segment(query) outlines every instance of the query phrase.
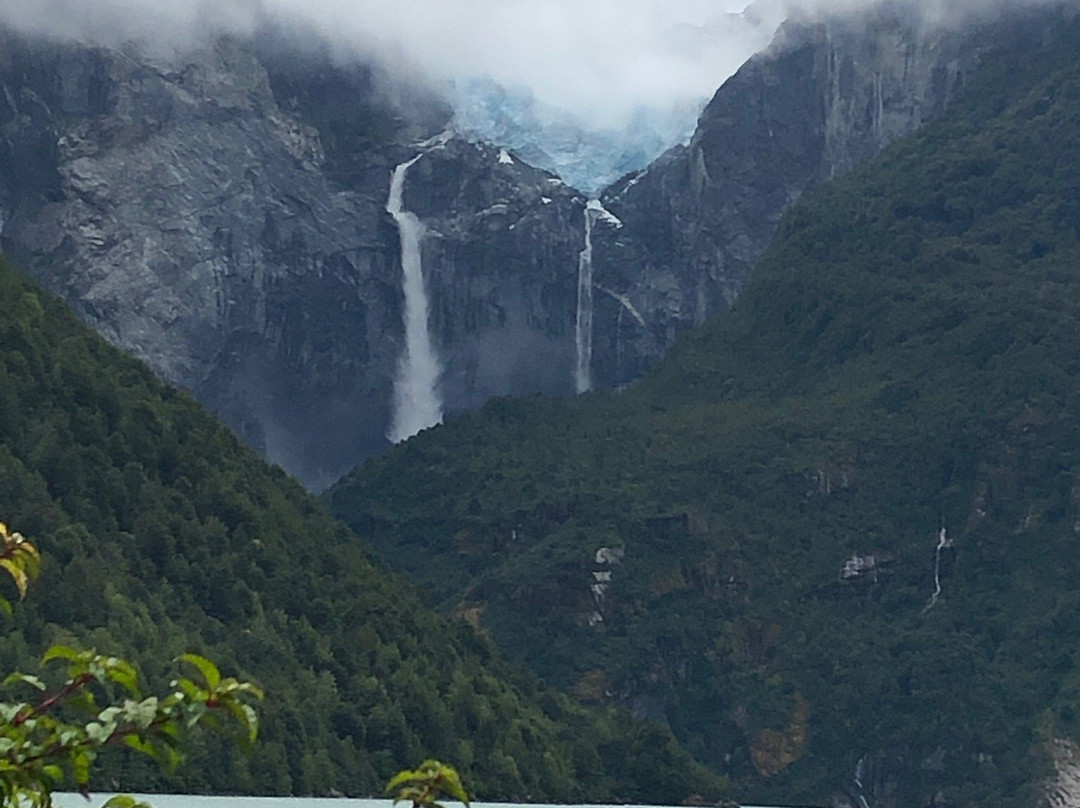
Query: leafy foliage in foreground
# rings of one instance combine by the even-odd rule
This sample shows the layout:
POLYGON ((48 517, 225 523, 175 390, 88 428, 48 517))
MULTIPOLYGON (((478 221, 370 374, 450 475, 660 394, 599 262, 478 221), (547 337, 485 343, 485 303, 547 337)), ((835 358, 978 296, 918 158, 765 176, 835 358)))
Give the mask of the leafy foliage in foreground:
MULTIPOLYGON (((180 743, 197 724, 217 725, 218 714, 230 714, 242 727, 241 742, 253 743, 257 734, 257 715, 249 700, 262 698, 262 691, 248 683, 222 677, 213 662, 194 654, 182 655, 181 660, 197 668, 202 682, 185 676, 170 683, 170 691, 163 697, 142 695, 135 669, 122 659, 55 645, 45 652, 41 665, 56 661, 67 662, 67 674, 52 691, 41 677, 18 673, 6 677, 4 687, 19 685, 35 690, 34 702, 0 702, 3 732, 0 736, 0 789, 4 806, 50 807, 52 790, 72 784, 85 793, 99 752, 109 747, 132 749, 158 762, 168 772, 174 771, 182 758, 180 743)), ((137 805, 130 797, 117 796, 107 802, 103 808, 119 808, 137 805)))
MULTIPOLYGON (((102 747, 124 746, 158 761, 167 770, 174 769, 183 757, 179 745, 184 735, 200 723, 214 725, 219 714, 231 714, 244 730, 243 740, 251 744, 257 735, 258 717, 249 700, 261 700, 263 692, 249 683, 223 677, 211 661, 190 653, 180 659, 197 669, 203 680, 201 684, 187 677, 172 681, 167 696, 142 698, 136 670, 122 659, 55 645, 44 652, 42 666, 54 661, 67 661, 66 679, 49 694, 49 687, 42 678, 17 672, 7 675, 0 687, 27 686, 36 692, 32 702, 0 702, 0 800, 5 808, 51 808, 53 789, 72 783, 86 795, 92 765, 102 747), (113 698, 113 690, 120 690, 119 698, 113 698)), ((0 522, 0 567, 10 576, 23 600, 30 580, 37 578, 41 557, 35 545, 0 522)), ((107 801, 104 808, 145 808, 129 796, 117 795, 107 801)))
POLYGON ((224 742, 197 746, 188 765, 169 781, 149 761, 104 758, 96 788, 142 791, 163 788, 230 793, 376 793, 403 761, 433 754, 454 762, 486 798, 667 800, 695 791, 715 795, 721 780, 696 766, 665 731, 612 711, 586 711, 498 660, 489 643, 464 624, 447 625, 422 606, 408 584, 374 565, 356 538, 283 473, 266 465, 188 397, 157 382, 147 369, 94 337, 63 305, 31 287, 0 259, 0 496, 0 511, 39 542, 42 578, 12 615, 10 630, 0 641, 0 670, 24 669, 52 644, 92 647, 135 663, 151 683, 168 681, 167 661, 192 650, 270 692, 256 746, 245 756, 224 742), (626 765, 639 751, 648 768, 626 765))
POLYGON ((731 778, 739 798, 761 804, 820 803, 843 791, 877 805, 925 805, 940 795, 951 805, 1020 805, 1032 803, 1031 783, 1047 773, 1045 746, 1050 737, 1080 738, 1080 520, 1080 32, 1067 14, 1050 43, 993 59, 954 112, 860 171, 802 200, 733 310, 683 341, 651 375, 629 391, 562 401, 497 401, 369 462, 329 494, 337 514, 371 536, 389 561, 416 576, 442 607, 476 615, 504 649, 587 702, 623 702, 646 714, 664 714, 684 745, 731 778))
POLYGON ((411 802, 414 808, 444 808, 437 800, 445 796, 462 803, 469 808, 470 801, 457 771, 453 767, 436 760, 426 760, 415 770, 403 770, 393 777, 386 785, 384 792, 394 797, 393 804, 404 801, 411 802))

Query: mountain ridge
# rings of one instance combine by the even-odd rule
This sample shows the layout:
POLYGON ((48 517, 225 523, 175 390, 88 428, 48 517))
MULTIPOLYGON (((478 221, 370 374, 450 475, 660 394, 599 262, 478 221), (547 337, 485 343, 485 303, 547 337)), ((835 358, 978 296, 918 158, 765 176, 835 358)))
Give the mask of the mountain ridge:
MULTIPOLYGON (((452 111, 421 89, 388 92, 374 69, 342 64, 317 44, 292 41, 281 31, 252 42, 229 38, 168 60, 104 48, 26 40, 6 31, 0 70, 0 240, 9 254, 115 343, 149 362, 165 379, 191 390, 250 444, 318 490, 363 458, 386 450, 394 379, 404 342, 399 240, 385 206, 391 170, 424 150, 417 144, 447 126, 452 111)), ((603 218, 595 227, 592 377, 601 388, 627 384, 664 355, 679 333, 730 303, 769 238, 780 212, 810 180, 872 153, 880 144, 859 108, 873 89, 873 56, 898 48, 919 51, 927 39, 911 19, 881 15, 885 22, 833 20, 797 25, 719 90, 695 141, 602 195, 622 228, 603 218), (829 156, 816 145, 825 126, 816 106, 834 95, 822 65, 830 59, 852 76, 840 92, 854 145, 844 153, 842 125, 829 156), (807 131, 808 151, 778 149, 760 129, 778 121, 807 131), (731 110, 757 95, 763 93, 767 110, 732 138, 712 125, 734 126, 731 110), (784 185, 772 167, 793 165, 797 180, 784 185), (745 158, 723 157, 728 141, 742 144, 745 158), (720 178, 718 166, 743 165, 732 180, 720 178), (704 165, 717 177, 697 190, 704 165), (799 76, 804 67, 815 78, 811 88, 799 76), (733 199, 748 213, 731 218, 733 199)), ((444 398, 448 413, 473 408, 492 395, 573 394, 579 255, 584 246, 586 196, 489 145, 456 138, 448 150, 433 152, 410 172, 405 194, 427 217, 424 261, 432 306, 432 335, 445 369, 444 398)), ((912 82, 893 69, 880 79, 889 134, 916 124, 949 93, 922 102, 912 82)), ((922 76, 953 57, 927 51, 922 76)), ((955 51, 968 41, 957 34, 944 37, 955 51)))
POLYGON ((103 764, 97 790, 279 795, 378 794, 391 774, 430 755, 454 761, 476 796, 509 800, 657 800, 670 793, 721 795, 723 782, 694 763, 665 730, 612 711, 584 711, 501 657, 489 641, 461 622, 445 622, 423 607, 412 585, 376 562, 369 549, 283 471, 262 461, 188 395, 159 382, 149 369, 94 335, 64 304, 35 288, 0 259, 0 513, 41 549, 42 577, 15 612, 0 644, 0 666, 31 672, 46 646, 59 642, 132 659, 151 683, 166 678, 177 655, 195 650, 266 689, 259 740, 249 755, 220 739, 199 741, 178 776, 166 777, 148 761, 126 759, 118 749, 103 764))
POLYGON ((430 600, 445 608, 481 609, 483 623, 507 652, 584 701, 609 699, 664 720, 696 756, 728 775, 741 799, 762 803, 1037 805, 1053 770, 1050 748, 1075 737, 1075 628, 1070 547, 1075 543, 1077 362, 1069 335, 1080 246, 1077 160, 1080 31, 1075 13, 1065 15, 1039 50, 997 50, 948 113, 869 163, 804 195, 783 221, 776 241, 730 311, 682 337, 667 357, 629 389, 569 401, 497 400, 365 465, 330 492, 335 513, 368 532, 389 561, 428 582, 430 600), (441 571, 425 578, 420 558, 441 571))

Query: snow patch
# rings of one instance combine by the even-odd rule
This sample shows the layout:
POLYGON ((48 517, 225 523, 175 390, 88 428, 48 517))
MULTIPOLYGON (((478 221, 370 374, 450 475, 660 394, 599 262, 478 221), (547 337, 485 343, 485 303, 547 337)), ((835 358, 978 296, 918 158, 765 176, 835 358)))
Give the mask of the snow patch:
POLYGON ((457 133, 452 129, 447 129, 442 132, 428 139, 416 144, 417 148, 427 151, 442 149, 446 146, 449 141, 454 138, 457 133))
POLYGON ((623 222, 617 217, 605 209, 602 203, 597 199, 590 199, 587 204, 587 209, 595 212, 595 219, 599 221, 603 221, 617 228, 623 228, 623 222))
POLYGON ((511 156, 506 149, 500 149, 498 157, 498 162, 501 164, 513 165, 515 161, 511 156))

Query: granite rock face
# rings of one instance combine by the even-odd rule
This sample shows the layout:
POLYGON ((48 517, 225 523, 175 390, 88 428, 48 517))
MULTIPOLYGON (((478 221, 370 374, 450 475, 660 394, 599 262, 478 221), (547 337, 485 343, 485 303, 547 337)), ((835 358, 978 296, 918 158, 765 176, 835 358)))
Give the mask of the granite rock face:
POLYGON ((625 178, 602 192, 603 204, 625 224, 621 230, 600 235, 596 252, 597 282, 613 293, 601 296, 595 319, 598 343, 594 376, 607 386, 627 382, 662 355, 679 332, 691 328, 732 303, 774 235, 781 216, 808 187, 842 173, 944 111, 979 62, 987 38, 979 32, 952 30, 930 23, 910 3, 882 4, 861 15, 786 22, 770 48, 753 58, 720 88, 704 111, 691 141, 666 153, 643 172, 625 178), (629 301, 645 320, 627 317, 629 301))
MULTIPOLYGON (((266 68, 251 50, 228 40, 169 64, 108 49, 24 42, 8 35, 0 52, 0 188, 6 212, 2 246, 48 288, 66 298, 103 336, 151 364, 164 378, 193 391, 250 442, 310 484, 325 482, 378 442, 370 426, 386 422, 387 383, 394 363, 383 347, 396 341, 400 322, 394 233, 378 201, 362 188, 336 185, 322 168, 326 159, 318 131, 284 110, 275 98, 266 68)), ((391 161, 384 156, 373 171, 383 178, 391 161)))
MULTIPOLYGON (((29 41, 5 32, 0 43, 0 230, 4 250, 48 288, 66 298, 104 337, 146 361, 164 378, 190 390, 265 454, 314 488, 321 487, 387 444, 393 380, 403 345, 401 274, 397 231, 385 207, 392 167, 418 152, 416 143, 445 127, 450 111, 421 93, 393 101, 364 67, 338 68, 327 59, 223 39, 197 52, 164 60, 103 48, 29 41)), ((584 201, 554 178, 493 149, 455 140, 432 149, 412 172, 406 198, 431 225, 425 249, 437 347, 444 360, 446 409, 474 407, 493 394, 570 391, 576 261, 584 201)))
POLYGON ((409 169, 405 190, 405 206, 424 222, 428 232, 423 244, 423 266, 430 296, 432 336, 444 366, 442 390, 448 412, 474 408, 493 396, 539 392, 564 395, 573 392, 578 256, 583 247, 585 199, 552 174, 530 166, 503 149, 455 136, 430 149, 409 169))
MULTIPOLYGON (((223 39, 181 56, 151 57, 135 51, 27 40, 0 29, 0 243, 19 265, 65 299, 107 339, 149 363, 164 378, 190 390, 251 443, 314 489, 327 485, 364 458, 386 448, 394 381, 404 344, 400 249, 395 221, 385 209, 393 167, 422 154, 407 174, 403 202, 428 228, 422 247, 433 346, 442 363, 441 391, 447 413, 470 409, 499 394, 574 393, 579 319, 579 256, 585 247, 586 197, 507 151, 445 132, 452 111, 424 91, 388 83, 364 65, 341 66, 318 50, 268 35, 255 43, 223 39)), ((594 387, 618 386, 639 377, 685 331, 731 303, 774 234, 780 216, 807 188, 842 172, 945 109, 998 33, 991 24, 951 30, 927 23, 907 3, 887 3, 859 16, 787 23, 770 49, 752 59, 718 91, 702 115, 692 140, 600 194, 606 213, 592 202, 591 376, 594 387)))

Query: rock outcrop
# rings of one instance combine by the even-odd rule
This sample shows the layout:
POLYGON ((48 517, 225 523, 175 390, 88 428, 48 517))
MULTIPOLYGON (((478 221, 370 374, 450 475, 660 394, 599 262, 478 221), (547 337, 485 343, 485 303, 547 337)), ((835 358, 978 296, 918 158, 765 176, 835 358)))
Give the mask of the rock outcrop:
POLYGON ((408 173, 403 204, 426 223, 422 260, 431 303, 431 336, 443 365, 442 392, 446 412, 472 408, 495 395, 574 392, 582 325, 591 322, 587 375, 594 387, 617 386, 639 377, 685 331, 731 303, 770 240, 783 213, 808 187, 844 171, 945 109, 999 32, 993 25, 955 30, 928 23, 908 5, 887 3, 859 16, 788 23, 770 49, 754 58, 715 94, 690 142, 606 190, 590 209, 592 294, 579 294, 579 256, 585 247, 586 197, 506 151, 457 136, 436 137, 452 119, 449 108, 420 90, 382 87, 372 69, 340 66, 327 56, 269 36, 256 44, 226 38, 184 56, 150 57, 136 51, 28 40, 0 30, 0 244, 22 267, 67 301, 106 338, 146 361, 166 379, 190 390, 265 454, 316 489, 386 446, 394 378, 404 344, 399 243, 394 221, 385 209, 392 167, 425 152, 408 173), (591 307, 579 316, 579 297, 591 307))
POLYGON ((952 28, 928 21, 915 3, 883 3, 862 14, 785 22, 771 47, 753 58, 720 88, 702 114, 691 142, 667 152, 644 171, 624 178, 601 194, 602 203, 624 223, 622 230, 599 235, 596 250, 596 282, 610 292, 601 297, 594 318, 597 334, 595 376, 602 384, 615 385, 631 380, 660 356, 678 335, 731 304, 772 238, 782 215, 810 186, 839 175, 944 111, 995 38, 982 28, 952 28), (644 323, 627 316, 627 301, 643 315, 644 323))
POLYGON ((426 224, 428 235, 423 244, 423 264, 431 301, 431 329, 444 365, 442 391, 448 411, 476 408, 492 396, 540 392, 563 395, 573 391, 578 255, 583 246, 585 199, 552 174, 535 168, 502 149, 455 136, 426 151, 410 170, 405 190, 406 206, 426 224))
MULTIPOLYGON (((226 39, 174 59, 152 59, 139 52, 26 40, 5 32, 0 43, 0 232, 4 249, 48 288, 66 298, 106 338, 146 361, 168 380, 193 391, 250 442, 313 488, 322 486, 386 444, 393 379, 403 344, 401 272, 397 231, 385 207, 391 169, 449 121, 449 110, 417 91, 393 102, 364 67, 341 68, 316 53, 290 52, 226 39)), ((405 199, 431 224, 425 249, 437 347, 445 362, 445 398, 449 411, 475 406, 494 394, 572 391, 574 292, 585 202, 556 179, 494 149, 453 140, 429 151, 411 176, 405 199)))

